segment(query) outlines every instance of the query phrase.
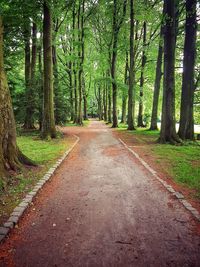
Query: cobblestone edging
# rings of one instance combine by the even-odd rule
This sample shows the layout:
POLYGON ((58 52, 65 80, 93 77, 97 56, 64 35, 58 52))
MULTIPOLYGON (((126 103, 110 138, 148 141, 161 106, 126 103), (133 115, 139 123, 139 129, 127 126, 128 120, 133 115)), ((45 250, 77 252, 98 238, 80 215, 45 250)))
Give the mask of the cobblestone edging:
POLYGON ((3 241, 10 231, 18 222, 25 211, 29 206, 32 203, 33 199, 41 189, 46 182, 51 178, 56 170, 61 164, 63 161, 76 145, 79 141, 80 139, 78 136, 74 135, 77 139, 70 149, 67 150, 64 154, 48 171, 38 182, 35 186, 31 192, 29 192, 19 205, 14 209, 9 218, 0 229, 0 242, 3 241))
POLYGON ((174 190, 174 189, 171 185, 167 184, 167 182, 163 180, 158 176, 156 171, 151 168, 138 154, 130 148, 129 148, 127 144, 125 143, 119 138, 119 141, 123 144, 125 148, 129 150, 142 164, 159 182, 173 195, 177 198, 182 205, 200 222, 200 215, 198 211, 188 202, 182 194, 174 190))

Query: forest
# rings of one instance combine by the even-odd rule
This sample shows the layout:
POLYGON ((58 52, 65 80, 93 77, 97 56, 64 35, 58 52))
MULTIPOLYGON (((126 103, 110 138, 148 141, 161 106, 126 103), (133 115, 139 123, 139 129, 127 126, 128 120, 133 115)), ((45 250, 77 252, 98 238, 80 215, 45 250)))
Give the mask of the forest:
POLYGON ((200 45, 199 21, 200 11, 199 3, 195 0, 162 1, 158 0, 115 0, 111 1, 103 0, 51 0, 41 1, 1 0, 0 9, 0 176, 6 174, 8 170, 16 170, 22 164, 34 165, 34 162, 23 154, 16 144, 17 129, 22 128, 28 130, 39 129, 41 140, 49 140, 58 136, 56 125, 64 125, 70 121, 77 125, 81 125, 91 117, 96 117, 110 124, 115 128, 122 124, 126 124, 128 130, 135 130, 141 127, 145 127, 152 130, 160 130, 159 143, 184 144, 185 139, 193 141, 200 136, 195 134, 194 125, 200 124, 200 90, 199 86, 200 74, 200 59, 199 55, 200 45), (175 129, 178 122, 179 128, 175 129))
POLYGON ((200 259, 200 58, 200 0, 0 0, 0 266, 50 266, 100 267, 193 266, 199 267, 200 259))

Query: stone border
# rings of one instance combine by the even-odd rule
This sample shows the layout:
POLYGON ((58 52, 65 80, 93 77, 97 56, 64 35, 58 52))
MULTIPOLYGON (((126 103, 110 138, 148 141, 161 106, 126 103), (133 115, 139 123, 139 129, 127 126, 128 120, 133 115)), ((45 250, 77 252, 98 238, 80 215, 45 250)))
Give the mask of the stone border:
POLYGON ((47 181, 52 177, 56 170, 61 164, 72 150, 76 146, 80 139, 78 136, 74 135, 77 139, 70 149, 67 150, 60 159, 57 160, 57 161, 48 171, 37 183, 31 192, 29 192, 26 196, 21 202, 13 211, 10 215, 9 219, 4 224, 0 229, 0 244, 8 234, 14 227, 18 222, 25 211, 30 205, 37 194, 42 188, 47 181))
POLYGON ((140 156, 125 143, 119 138, 119 140, 123 145, 123 146, 131 152, 140 162, 160 183, 174 196, 175 196, 184 207, 200 222, 200 215, 197 209, 194 208, 185 198, 182 194, 174 190, 174 189, 171 185, 167 184, 167 182, 163 180, 158 176, 156 171, 151 168, 140 156))

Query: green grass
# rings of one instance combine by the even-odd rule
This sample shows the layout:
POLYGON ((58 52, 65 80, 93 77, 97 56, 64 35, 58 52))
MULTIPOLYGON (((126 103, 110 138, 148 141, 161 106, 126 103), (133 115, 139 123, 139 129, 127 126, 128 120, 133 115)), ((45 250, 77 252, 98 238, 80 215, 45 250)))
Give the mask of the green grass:
MULTIPOLYGON (((77 126, 81 126, 78 124, 72 122, 74 121, 70 121, 70 122, 65 123, 65 126, 70 126, 74 127, 77 126)), ((90 123, 90 121, 88 120, 84 120, 83 123, 83 127, 87 127, 90 123)))
POLYGON ((61 139, 55 139, 47 141, 41 140, 37 137, 29 136, 21 136, 17 138, 17 142, 19 147, 23 153, 34 161, 38 164, 42 164, 50 162, 60 155, 66 148, 65 146, 64 148, 63 140, 61 139))
POLYGON ((166 171, 173 177, 175 181, 186 185, 193 189, 196 189, 199 196, 200 198, 200 146, 197 144, 192 144, 180 146, 174 146, 166 144, 167 145, 159 145, 159 144, 152 147, 152 151, 158 158, 159 156, 160 163, 161 165, 163 161, 168 162, 168 166, 170 166, 170 168, 166 171))
POLYGON ((159 131, 151 131, 147 129, 143 128, 139 128, 135 131, 126 131, 125 125, 120 125, 119 131, 123 133, 127 133, 134 136, 135 142, 140 145, 144 145, 149 155, 154 158, 156 163, 161 166, 167 166, 165 171, 177 182, 197 191, 197 197, 200 198, 200 141, 192 142, 184 142, 184 144, 180 146, 175 146, 168 144, 158 144, 157 142, 159 135, 159 131))
MULTIPOLYGON (((27 192, 31 191, 34 186, 37 182, 48 170, 56 161, 56 160, 62 156, 69 146, 65 138, 61 138, 45 141, 40 140, 38 131, 31 131, 24 133, 22 132, 17 138, 17 142, 19 147, 23 153, 38 164, 38 167, 22 168, 17 174, 13 175, 9 178, 8 183, 4 189, 5 190, 0 190, 0 224, 2 224, 8 217, 14 208, 21 200, 26 194, 27 192)), ((0 184, 2 182, 0 179, 0 184)))

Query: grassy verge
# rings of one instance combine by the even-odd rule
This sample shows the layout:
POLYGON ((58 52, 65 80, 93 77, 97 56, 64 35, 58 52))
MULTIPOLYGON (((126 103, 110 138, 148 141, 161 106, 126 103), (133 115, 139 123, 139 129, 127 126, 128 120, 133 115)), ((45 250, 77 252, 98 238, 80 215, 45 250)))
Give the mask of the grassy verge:
POLYGON ((23 152, 27 156, 33 160, 38 164, 38 167, 24 168, 18 173, 13 175, 9 180, 8 184, 5 189, 0 191, 0 225, 6 220, 13 209, 20 201, 33 187, 37 182, 48 170, 55 162, 66 150, 69 146, 69 143, 66 138, 61 138, 48 141, 44 141, 40 140, 39 135, 37 131, 31 131, 33 132, 23 133, 17 138, 17 142, 19 147, 23 152))
MULTIPOLYGON (((78 124, 72 122, 74 121, 70 121, 70 122, 65 123, 65 126, 74 126, 72 127, 77 126, 81 126, 78 124)), ((83 123, 83 127, 87 127, 90 123, 90 121, 88 120, 84 120, 83 123)))
POLYGON ((134 137, 133 145, 138 145, 142 147, 136 149, 145 149, 145 153, 152 158, 153 158, 157 165, 161 167, 166 166, 165 170, 176 182, 195 190, 197 192, 196 196, 200 199, 200 142, 186 142, 181 146, 175 146, 168 144, 160 144, 156 143, 159 136, 159 131, 150 131, 146 129, 139 129, 135 131, 126 131, 126 125, 120 125, 119 130, 122 134, 126 134, 130 135, 129 141, 131 140, 131 136, 134 137))

